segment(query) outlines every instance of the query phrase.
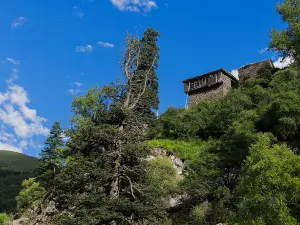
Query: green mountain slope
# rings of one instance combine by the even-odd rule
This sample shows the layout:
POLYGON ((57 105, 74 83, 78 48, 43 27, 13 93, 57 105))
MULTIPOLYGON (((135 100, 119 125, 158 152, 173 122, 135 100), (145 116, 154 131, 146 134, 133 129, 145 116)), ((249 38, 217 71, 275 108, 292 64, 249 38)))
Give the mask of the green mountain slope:
POLYGON ((0 150, 0 168, 8 169, 14 171, 32 171, 37 167, 38 163, 38 159, 34 157, 29 156, 19 153, 8 151, 4 151, 0 150))
POLYGON ((38 160, 39 159, 22 154, 9 151, 4 151, 0 150, 0 212, 14 212, 16 205, 15 198, 18 194, 21 188, 21 184, 23 180, 28 178, 34 176, 34 171, 38 164, 38 160))

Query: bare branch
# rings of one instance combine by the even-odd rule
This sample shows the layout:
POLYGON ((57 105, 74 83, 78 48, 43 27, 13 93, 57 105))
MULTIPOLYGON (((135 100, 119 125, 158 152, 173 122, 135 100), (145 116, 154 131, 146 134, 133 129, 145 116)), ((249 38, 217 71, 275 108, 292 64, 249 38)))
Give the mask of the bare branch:
POLYGON ((155 56, 151 65, 147 72, 146 71, 145 77, 143 89, 141 92, 142 93, 139 93, 135 102, 131 105, 130 105, 129 109, 131 109, 131 110, 135 108, 140 99, 144 94, 146 90, 147 86, 148 76, 152 69, 156 61, 156 56, 155 56))
POLYGON ((133 189, 134 187, 131 181, 131 179, 127 176, 120 176, 126 178, 128 181, 130 185, 131 194, 134 199, 136 199, 136 195, 135 197, 133 189))

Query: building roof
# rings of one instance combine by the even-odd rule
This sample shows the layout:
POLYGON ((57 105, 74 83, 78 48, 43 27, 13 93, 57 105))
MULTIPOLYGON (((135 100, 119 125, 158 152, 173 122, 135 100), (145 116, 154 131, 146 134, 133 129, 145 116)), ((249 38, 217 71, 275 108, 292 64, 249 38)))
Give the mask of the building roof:
POLYGON ((274 69, 275 67, 272 60, 271 59, 267 59, 267 60, 260 61, 255 63, 248 64, 239 68, 238 70, 245 69, 251 66, 259 64, 267 63, 267 62, 271 63, 271 65, 274 69))
POLYGON ((223 68, 219 69, 214 71, 212 71, 208 73, 204 74, 191 78, 184 80, 183 83, 191 82, 195 80, 200 78, 201 77, 206 76, 217 73, 221 71, 222 72, 227 76, 233 80, 237 82, 238 82, 238 79, 232 75, 232 74, 228 72, 223 68))

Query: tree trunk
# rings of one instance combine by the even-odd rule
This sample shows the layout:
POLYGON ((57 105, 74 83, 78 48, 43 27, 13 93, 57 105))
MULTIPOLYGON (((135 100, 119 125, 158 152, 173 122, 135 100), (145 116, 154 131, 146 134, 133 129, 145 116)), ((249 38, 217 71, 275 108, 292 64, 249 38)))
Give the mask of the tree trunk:
MULTIPOLYGON (((113 179, 111 185, 110 195, 111 199, 114 199, 119 197, 120 187, 120 179, 121 173, 120 175, 121 163, 122 144, 122 140, 118 139, 115 146, 116 156, 113 163, 114 166, 113 171, 113 179)), ((124 121, 121 126, 119 128, 121 135, 124 129, 124 121)))

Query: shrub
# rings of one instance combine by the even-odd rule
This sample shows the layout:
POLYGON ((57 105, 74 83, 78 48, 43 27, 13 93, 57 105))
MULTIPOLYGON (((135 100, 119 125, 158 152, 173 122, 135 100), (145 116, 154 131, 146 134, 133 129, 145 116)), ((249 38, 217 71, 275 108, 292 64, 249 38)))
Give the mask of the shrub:
POLYGON ((9 216, 5 214, 0 214, 0 225, 8 225, 9 220, 9 216))

